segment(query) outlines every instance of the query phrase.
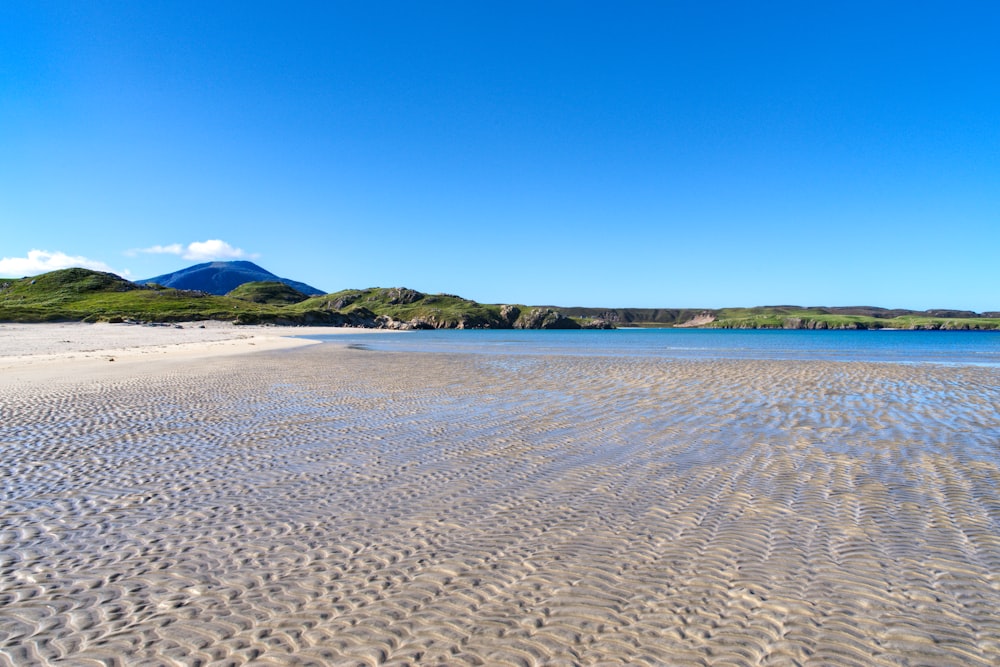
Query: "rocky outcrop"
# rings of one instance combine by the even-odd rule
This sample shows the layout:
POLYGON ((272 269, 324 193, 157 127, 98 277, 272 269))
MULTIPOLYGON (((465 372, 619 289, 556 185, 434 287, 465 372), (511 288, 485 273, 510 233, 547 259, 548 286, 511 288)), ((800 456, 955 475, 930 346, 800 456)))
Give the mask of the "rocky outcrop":
POLYGON ((562 315, 559 311, 549 308, 535 308, 527 312, 520 315, 513 325, 513 328, 520 329, 577 329, 581 328, 577 322, 569 318, 562 315))
POLYGON ((426 294, 407 288, 390 288, 384 290, 385 300, 390 305, 404 305, 413 303, 421 299, 425 298, 426 294))
POLYGON ((323 303, 323 307, 335 310, 340 310, 354 303, 359 298, 360 294, 347 294, 340 296, 336 299, 328 300, 323 303))
MULTIPOLYGON (((234 323, 241 324, 312 325, 398 330, 443 329, 503 329, 508 328, 531 329, 580 329, 582 325, 551 308, 536 308, 526 312, 516 306, 502 306, 499 313, 495 311, 460 313, 443 310, 435 310, 407 320, 402 320, 386 314, 378 314, 355 303, 353 309, 348 312, 331 309, 341 299, 357 301, 352 295, 325 302, 319 308, 293 314, 281 315, 270 313, 243 313, 237 316, 234 323)), ((586 324, 586 328, 614 328, 614 324, 600 320, 595 320, 586 324)), ((394 296, 400 298, 412 298, 412 296, 403 293, 394 296)))
POLYGON ((395 320, 387 316, 375 317, 372 324, 375 328, 399 330, 438 329, 504 329, 508 328, 527 329, 615 329, 614 323, 599 319, 588 320, 581 324, 553 309, 539 307, 524 313, 518 306, 501 306, 499 322, 495 317, 485 317, 465 313, 449 318, 434 314, 414 318, 408 321, 395 320))
POLYGON ((494 321, 468 314, 459 314, 457 318, 449 319, 436 314, 432 314, 424 316, 415 317, 407 321, 399 320, 383 315, 374 319, 374 328, 400 330, 460 329, 475 329, 506 328, 494 321))
POLYGON ((509 327, 513 327, 521 314, 521 310, 519 307, 512 305, 502 305, 500 311, 501 320, 509 327))

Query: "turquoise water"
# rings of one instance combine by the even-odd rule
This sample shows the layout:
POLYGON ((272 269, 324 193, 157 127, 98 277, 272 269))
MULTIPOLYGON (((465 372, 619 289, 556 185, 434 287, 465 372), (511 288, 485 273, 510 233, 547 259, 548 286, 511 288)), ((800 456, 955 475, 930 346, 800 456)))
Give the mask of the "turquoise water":
POLYGON ((335 344, 382 351, 533 355, 603 356, 684 359, 769 359, 951 364, 1000 366, 1000 332, 879 331, 724 330, 620 329, 607 331, 445 330, 352 334, 321 337, 335 344))

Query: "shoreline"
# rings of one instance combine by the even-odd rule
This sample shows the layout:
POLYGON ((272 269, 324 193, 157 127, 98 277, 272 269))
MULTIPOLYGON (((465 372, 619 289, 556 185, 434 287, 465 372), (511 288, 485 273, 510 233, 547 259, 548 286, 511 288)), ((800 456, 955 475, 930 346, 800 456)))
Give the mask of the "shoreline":
POLYGON ((165 366, 217 357, 294 348, 317 344, 322 341, 308 337, 382 331, 352 328, 307 326, 293 327, 258 325, 236 325, 226 322, 209 321, 156 325, 89 323, 0 323, 0 384, 25 383, 96 379, 127 373, 160 371, 165 366))

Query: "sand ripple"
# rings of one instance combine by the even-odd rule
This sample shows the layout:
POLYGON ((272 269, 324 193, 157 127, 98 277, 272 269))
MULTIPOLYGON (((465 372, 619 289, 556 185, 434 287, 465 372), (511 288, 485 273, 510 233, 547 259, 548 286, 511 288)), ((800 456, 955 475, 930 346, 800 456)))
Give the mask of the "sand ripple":
POLYGON ((1000 660, 1000 374, 996 369, 786 361, 702 361, 390 354, 328 346, 219 360, 167 374, 4 390, 0 402, 0 664, 131 665, 679 664, 688 665, 996 665, 1000 660))

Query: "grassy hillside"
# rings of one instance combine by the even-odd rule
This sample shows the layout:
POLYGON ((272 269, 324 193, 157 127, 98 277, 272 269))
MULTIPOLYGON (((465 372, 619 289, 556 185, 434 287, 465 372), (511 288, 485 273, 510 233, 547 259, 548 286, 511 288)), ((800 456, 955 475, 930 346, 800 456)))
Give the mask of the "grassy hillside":
POLYGON ((282 305, 298 303, 311 297, 288 285, 277 281, 261 281, 246 283, 237 287, 225 295, 232 298, 261 304, 273 304, 282 305))
POLYGON ((730 308, 713 311, 716 320, 704 326, 715 328, 830 329, 887 329, 966 330, 1000 330, 1000 318, 983 317, 966 311, 886 311, 870 308, 803 308, 791 306, 750 308, 730 308), (871 311, 877 314, 864 314, 871 311), (950 316, 943 316, 939 313, 945 313, 950 316))
POLYGON ((797 306, 770 306, 749 308, 701 309, 589 308, 561 308, 562 312, 573 317, 602 317, 620 326, 637 327, 667 327, 682 326, 693 321, 699 322, 698 326, 706 328, 832 329, 877 329, 890 328, 907 329, 984 330, 1000 329, 1000 313, 993 312, 981 314, 968 311, 952 310, 917 311, 860 306, 852 307, 825 307, 805 308, 797 306))
POLYGON ((65 269, 30 278, 0 280, 0 321, 36 322, 47 321, 113 321, 132 320, 158 322, 213 319, 247 323, 305 324, 391 328, 509 328, 560 329, 600 326, 602 318, 616 324, 630 326, 683 326, 686 322, 713 328, 872 329, 882 328, 959 330, 1000 329, 1000 312, 987 317, 966 311, 925 311, 889 310, 867 307, 835 308, 807 308, 784 306, 711 310, 677 309, 604 309, 536 307, 482 304, 449 294, 430 295, 405 288, 370 288, 309 297, 280 282, 245 283, 225 296, 132 283, 113 274, 80 269, 65 269))
POLYGON ((153 286, 139 286, 113 274, 73 268, 55 271, 32 278, 0 281, 0 321, 87 321, 132 319, 148 321, 170 321, 216 319, 232 319, 243 310, 260 310, 258 305, 234 299, 153 286))
POLYGON ((501 306, 480 304, 452 295, 429 295, 404 288, 372 288, 364 290, 346 290, 323 296, 313 297, 296 305, 291 311, 336 311, 348 314, 372 314, 386 316, 399 321, 409 322, 415 320, 426 323, 429 328, 474 328, 479 327, 502 328, 514 324, 501 314, 501 306))
POLYGON ((367 316, 372 314, 408 323, 415 328, 520 328, 569 329, 594 325, 590 320, 575 321, 549 308, 531 308, 521 305, 482 304, 450 294, 426 294, 406 288, 371 288, 363 290, 345 290, 324 296, 314 297, 288 308, 288 312, 338 312, 350 316, 367 316))
POLYGON ((484 305, 452 295, 430 295, 403 288, 351 290, 311 298, 283 284, 275 282, 246 283, 224 296, 215 296, 200 292, 167 288, 154 284, 138 285, 112 274, 80 269, 66 269, 31 278, 0 280, 0 321, 36 322, 49 321, 117 321, 130 320, 163 322, 189 320, 230 320, 239 323, 314 324, 325 325, 396 328, 579 328, 579 324, 548 309, 530 309, 523 306, 484 305))

